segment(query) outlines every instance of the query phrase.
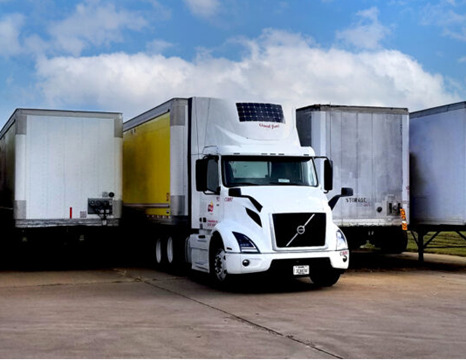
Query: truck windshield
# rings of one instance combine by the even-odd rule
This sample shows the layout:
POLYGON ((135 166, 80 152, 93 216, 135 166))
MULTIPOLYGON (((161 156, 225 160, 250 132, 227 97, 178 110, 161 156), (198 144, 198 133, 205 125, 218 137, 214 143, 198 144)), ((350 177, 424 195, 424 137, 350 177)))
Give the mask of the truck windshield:
POLYGON ((314 164, 312 159, 308 157, 266 157, 226 156, 222 158, 223 180, 225 186, 229 187, 245 185, 287 185, 310 186, 317 186, 317 179, 314 164))

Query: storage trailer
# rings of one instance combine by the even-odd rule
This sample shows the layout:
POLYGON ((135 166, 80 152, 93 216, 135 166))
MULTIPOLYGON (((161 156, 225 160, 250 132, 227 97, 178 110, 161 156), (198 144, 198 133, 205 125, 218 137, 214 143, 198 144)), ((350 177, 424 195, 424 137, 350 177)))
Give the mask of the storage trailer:
MULTIPOLYGON (((358 248, 368 241, 388 252, 403 252, 407 245, 407 234, 405 230, 409 221, 409 157, 408 110, 403 108, 327 105, 311 105, 296 110, 297 127, 301 144, 305 146, 312 146, 318 155, 326 155, 334 161, 334 179, 335 187, 348 186, 354 189, 353 196, 348 197, 336 205, 333 212, 334 222, 343 229, 351 248, 358 248)), ((335 195, 335 190, 328 192, 329 199, 335 195)))
POLYGON ((24 109, 16 109, 0 132, 0 220, 3 227, 12 230, 25 241, 48 229, 47 233, 65 229, 70 235, 83 237, 92 228, 117 226, 121 217, 122 195, 122 117, 121 113, 24 109))
POLYGON ((124 187, 123 209, 131 230, 137 224, 148 231, 145 235, 153 245, 153 255, 155 263, 173 265, 187 263, 194 270, 209 273, 216 283, 225 283, 234 275, 256 273, 277 270, 294 276, 310 276, 313 282, 325 286, 332 286, 349 264, 349 253, 345 237, 332 220, 332 213, 322 188, 331 186, 331 162, 323 160, 327 168, 325 184, 317 178, 314 165, 315 155, 312 148, 300 146, 295 124, 285 119, 280 105, 272 104, 237 102, 219 99, 194 97, 190 98, 175 98, 124 123, 123 147, 124 187))
POLYGON ((411 228, 419 234, 417 240, 420 260, 423 260, 423 251, 435 238, 441 231, 455 231, 464 239, 466 237, 461 232, 466 230, 466 101, 437 107, 410 113, 411 200, 411 228), (435 232, 432 236, 424 242, 424 237, 429 232, 435 232))

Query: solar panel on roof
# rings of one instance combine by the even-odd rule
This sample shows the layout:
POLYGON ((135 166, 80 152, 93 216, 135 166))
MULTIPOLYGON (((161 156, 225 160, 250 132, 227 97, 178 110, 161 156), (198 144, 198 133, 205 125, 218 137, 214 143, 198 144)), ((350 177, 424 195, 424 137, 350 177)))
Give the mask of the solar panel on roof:
POLYGON ((246 122, 250 121, 257 122, 267 122, 284 123, 284 118, 283 111, 281 105, 261 103, 237 103, 236 105, 240 121, 241 122, 246 122))

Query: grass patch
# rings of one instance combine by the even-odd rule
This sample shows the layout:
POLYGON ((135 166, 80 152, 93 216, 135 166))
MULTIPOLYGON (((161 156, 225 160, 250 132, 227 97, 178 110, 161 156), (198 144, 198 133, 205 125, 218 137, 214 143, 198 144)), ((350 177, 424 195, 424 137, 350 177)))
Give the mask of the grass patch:
MULTIPOLYGON (((466 241, 459 235, 455 232, 441 232, 428 246, 424 251, 426 253, 430 253, 452 255, 462 256, 466 257, 466 241)), ((412 232, 408 232, 408 242, 407 251, 414 252, 418 252, 418 248, 416 243, 411 233, 412 232)), ((430 232, 424 236, 424 243, 428 241, 436 232, 430 232)), ((465 234, 463 231, 463 235, 465 234)))

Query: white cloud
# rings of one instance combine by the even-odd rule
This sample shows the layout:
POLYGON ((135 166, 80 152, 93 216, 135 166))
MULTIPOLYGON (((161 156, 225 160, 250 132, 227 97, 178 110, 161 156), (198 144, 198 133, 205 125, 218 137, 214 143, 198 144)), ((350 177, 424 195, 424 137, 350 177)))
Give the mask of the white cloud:
POLYGON ((22 52, 22 48, 19 37, 20 35, 21 29, 24 23, 24 16, 19 14, 11 14, 0 19, 0 56, 5 56, 5 57, 17 55, 22 52))
POLYGON ((287 109, 318 103, 404 107, 414 110, 459 101, 458 97, 448 92, 443 77, 425 72, 419 63, 401 52, 384 50, 355 53, 334 48, 326 50, 312 45, 300 35, 279 31, 267 30, 260 38, 248 41, 249 51, 239 62, 200 54, 195 61, 191 62, 176 57, 142 54, 129 55, 122 53, 76 58, 71 57, 43 58, 38 62, 37 67, 41 88, 50 106, 55 107, 95 109, 124 112, 125 120, 173 97, 206 96, 224 97, 255 101, 270 101, 284 104, 287 109), (282 41, 286 38, 294 41, 282 41))
POLYGON ((460 29, 454 30, 454 31, 447 29, 444 30, 443 34, 454 39, 459 40, 463 42, 466 42, 466 26, 465 26, 460 29))
POLYGON ((161 39, 155 39, 147 44, 146 47, 147 51, 154 54, 161 53, 167 49, 171 48, 175 45, 171 43, 161 39))
POLYGON ((147 21, 141 16, 136 13, 124 10, 117 10, 113 3, 102 4, 97 0, 89 0, 84 3, 77 5, 74 13, 69 17, 61 21, 55 23, 49 27, 49 32, 52 38, 54 45, 57 49, 73 55, 78 56, 87 47, 91 45, 96 46, 108 45, 114 42, 119 42, 123 40, 123 34, 122 30, 139 30, 147 25, 147 21))
POLYGON ((441 1, 435 4, 427 3, 423 8, 421 12, 421 24, 426 25, 434 25, 440 27, 443 35, 451 38, 465 42, 466 40, 466 13, 460 13, 458 10, 464 9, 464 1, 461 7, 454 1, 441 1))
POLYGON ((184 0, 186 4, 190 10, 194 15, 202 17, 207 18, 214 16, 218 11, 220 7, 220 0, 184 0))
POLYGON ((375 7, 358 12, 357 14, 360 18, 360 21, 349 28, 345 30, 337 32, 336 36, 338 40, 342 40, 347 43, 361 49, 375 49, 380 47, 380 43, 390 32, 389 28, 385 27, 379 22, 378 18, 379 10, 375 7))

